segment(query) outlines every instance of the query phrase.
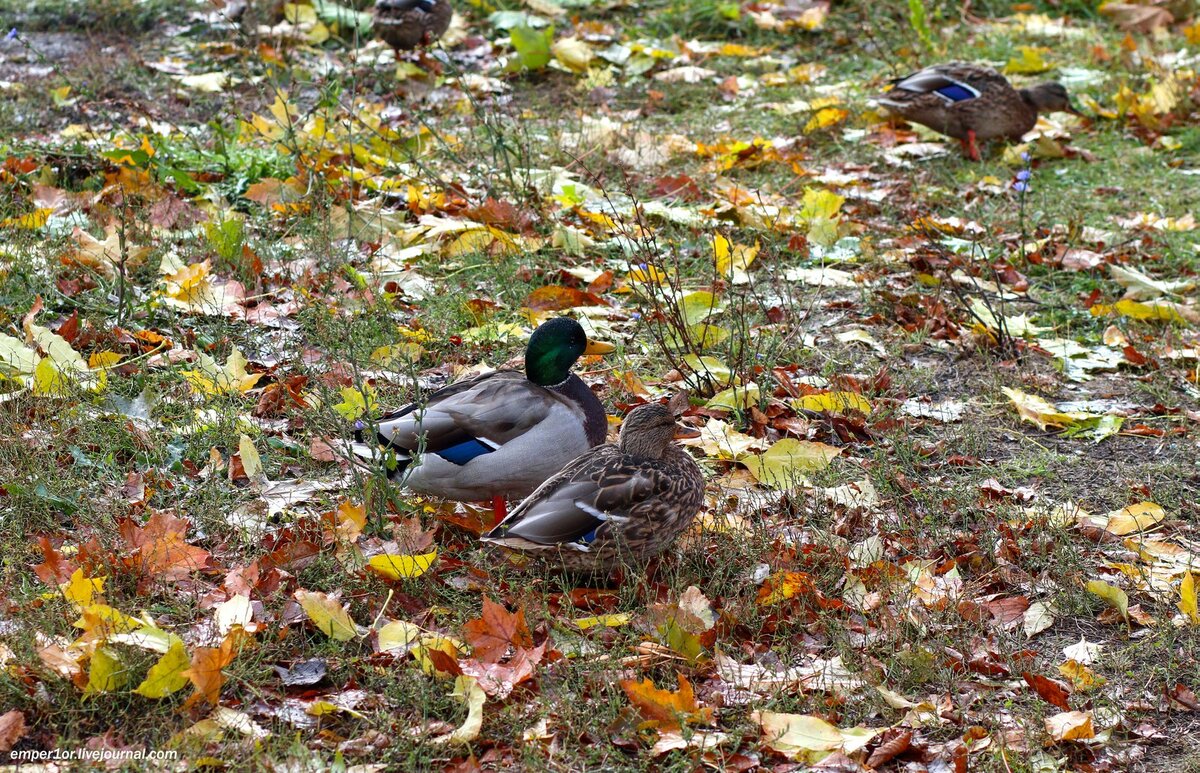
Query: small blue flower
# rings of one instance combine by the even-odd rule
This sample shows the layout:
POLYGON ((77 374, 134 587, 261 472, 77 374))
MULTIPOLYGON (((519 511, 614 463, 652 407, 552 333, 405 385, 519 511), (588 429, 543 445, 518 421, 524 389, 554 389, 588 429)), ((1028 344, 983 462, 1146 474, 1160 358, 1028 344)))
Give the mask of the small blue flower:
POLYGON ((11 41, 16 39, 18 35, 18 31, 16 27, 12 27, 5 37, 5 41, 11 41))
POLYGON ((1012 186, 1013 189, 1020 193, 1024 193, 1029 190, 1029 186, 1027 182, 1018 180, 1013 183, 1012 186))
POLYGON ((638 266, 640 270, 645 271, 649 268, 648 267, 647 263, 643 262, 638 264, 638 266))
POLYGON ((641 313, 636 311, 631 314, 631 318, 635 320, 640 320, 642 317, 641 313))
POLYGON ((1027 169, 1023 169, 1016 173, 1016 179, 1023 182, 1028 181, 1031 177, 1031 171, 1027 169))
POLYGON ((357 431, 362 431, 366 426, 364 422, 360 419, 355 421, 354 428, 357 431))
POLYGON ((1026 152, 1021 152, 1021 159, 1027 163, 1031 161, 1031 157, 1030 153, 1026 152))

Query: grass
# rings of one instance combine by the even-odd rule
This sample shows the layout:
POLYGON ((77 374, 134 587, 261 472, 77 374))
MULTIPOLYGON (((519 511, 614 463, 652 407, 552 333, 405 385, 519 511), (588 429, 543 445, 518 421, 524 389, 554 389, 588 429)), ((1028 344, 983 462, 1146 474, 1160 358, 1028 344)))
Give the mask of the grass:
MULTIPOLYGON (((165 34, 189 9, 155 2, 55 3, 8 8, 29 48, 0 67, 0 80, 18 82, 43 61, 53 68, 0 105, 6 156, 32 159, 38 170, 1 177, 0 220, 29 213, 33 181, 89 198, 80 224, 95 236, 124 209, 130 238, 153 249, 129 274, 122 329, 154 331, 222 363, 236 347, 270 383, 305 376, 306 404, 257 409, 259 392, 199 398, 178 365, 159 362, 116 330, 118 280, 60 263, 75 223, 53 223, 44 231, 5 230, 0 322, 11 336, 40 296, 42 325, 77 314, 89 351, 118 350, 137 363, 115 373, 106 391, 50 398, 19 394, 0 404, 0 478, 3 482, 4 645, 13 652, 0 676, 0 704, 26 712, 29 748, 72 747, 115 731, 113 743, 180 750, 188 761, 252 759, 254 765, 376 763, 400 769, 447 767, 474 758, 489 768, 692 769, 702 763, 695 749, 654 756, 619 680, 646 676, 663 688, 684 672, 731 738, 706 764, 730 764, 735 749, 768 757, 751 710, 819 714, 840 727, 890 725, 904 716, 876 691, 779 690, 747 701, 715 675, 712 655, 778 667, 836 655, 854 675, 913 700, 946 700, 955 719, 920 730, 927 744, 949 743, 979 724, 996 742, 970 759, 979 770, 1035 770, 1052 706, 1018 685, 1023 671, 1056 676, 1062 648, 1085 636, 1106 646, 1094 668, 1108 686, 1072 697, 1072 707, 1119 711, 1127 720, 1107 747, 1051 746, 1046 753, 1074 764, 1140 749, 1142 768, 1197 766, 1193 715, 1161 709, 1162 689, 1197 684, 1195 637, 1169 624, 1176 596, 1129 593, 1160 625, 1135 629, 1096 622, 1105 605, 1083 587, 1111 557, 1079 530, 1026 514, 1019 496, 988 498, 987 480, 1100 512, 1150 498, 1168 510, 1171 536, 1195 533, 1195 433, 1173 411, 1196 410, 1195 388, 1174 365, 1102 374, 1084 386, 1067 383, 1047 359, 1028 353, 1014 361, 984 343, 945 337, 964 309, 946 286, 923 285, 908 250, 918 216, 961 217, 983 225, 980 252, 996 263, 1021 234, 1017 201, 1002 190, 1015 171, 994 155, 978 166, 951 154, 897 168, 881 146, 847 130, 876 128, 865 97, 924 58, 901 11, 836 6, 820 34, 766 32, 730 3, 652 2, 636 12, 577 11, 628 40, 704 38, 772 48, 769 59, 697 56, 720 79, 817 63, 828 69, 817 81, 721 92, 710 79, 694 85, 622 76, 600 89, 578 88, 580 76, 554 71, 509 77, 510 96, 459 98, 453 69, 438 90, 392 80, 389 68, 356 61, 323 75, 310 51, 275 60, 246 37, 193 26, 180 42, 165 34), (561 267, 611 270, 619 277, 642 258, 678 269, 689 290, 713 285, 710 229, 650 220, 655 237, 628 256, 614 238, 574 255, 552 241, 564 225, 587 230, 595 224, 537 191, 521 168, 564 168, 612 196, 650 200, 664 175, 690 177, 734 243, 762 245, 750 289, 720 288, 732 302, 718 322, 741 332, 716 352, 769 393, 784 383, 771 366, 796 365, 792 377, 852 382, 881 408, 858 426, 827 415, 799 416, 792 433, 842 445, 843 460, 812 478, 817 488, 871 480, 882 504, 869 512, 828 502, 816 487, 747 505, 736 465, 704 458, 716 509, 740 514, 739 526, 697 533, 654 570, 600 594, 606 583, 509 568, 446 518, 444 507, 358 479, 247 528, 240 515, 259 514, 260 492, 222 470, 245 433, 263 456, 270 480, 333 478, 337 465, 313 458, 309 442, 347 432, 334 406, 369 379, 382 406, 412 399, 411 375, 436 384, 481 361, 496 367, 520 352, 520 340, 471 339, 464 330, 526 320, 519 310, 533 289, 564 282, 561 267), (190 520, 189 540, 212 553, 217 566, 175 583, 147 578, 107 560, 105 599, 129 615, 144 612, 194 646, 213 646, 211 605, 226 600, 226 570, 265 560, 284 533, 316 541, 315 558, 286 567, 276 590, 257 593, 266 626, 228 665, 220 703, 244 713, 266 732, 252 741, 200 723, 209 709, 183 705, 190 690, 153 702, 121 689, 91 697, 50 670, 38 653, 48 637, 78 638, 77 613, 26 569, 42 560, 34 535, 52 535, 105 556, 129 554, 117 524, 168 509, 190 520), (351 243, 339 218, 349 202, 400 206, 389 232, 416 221, 407 195, 370 196, 344 180, 354 165, 335 149, 296 135, 267 143, 243 123, 266 113, 282 88, 305 117, 324 105, 358 144, 372 148, 371 121, 414 137, 423 125, 443 137, 416 156, 410 142, 382 168, 475 206, 490 196, 532 215, 527 250, 478 249, 405 259, 437 289, 425 298, 372 283, 375 257, 406 247, 381 230, 351 243), (382 616, 457 635, 489 596, 517 609, 563 653, 506 700, 487 700, 481 739, 464 748, 430 742, 463 722, 467 709, 408 658, 375 654, 368 638, 336 643, 303 622, 289 596, 297 588, 338 594, 360 626, 382 616), (752 221, 714 192, 736 186, 793 206, 830 171, 849 175, 846 223, 868 248, 847 269, 881 279, 867 289, 790 287, 783 269, 821 265, 789 234, 752 221), (1165 410, 1136 420, 1181 434, 1112 437, 1099 444, 1022 425, 999 390, 1006 386, 1064 399, 1119 398, 1165 410), (161 303, 158 263, 170 254, 244 283, 248 294, 297 305, 278 326, 179 312, 161 303), (149 176, 207 214, 217 228, 152 228, 159 193, 114 190, 111 127, 137 126, 154 140, 149 176), (695 585, 718 611, 713 638, 697 662, 647 653, 650 608, 677 600, 695 585), (609 151, 630 147, 629 130, 658 145, 671 133, 718 148, 761 137, 795 141, 780 160, 720 166, 702 154, 673 152, 668 163, 629 166, 609 151), (428 529, 442 562, 428 576, 391 585, 360 571, 364 552, 428 529), (1033 639, 989 620, 989 600, 1021 594, 1054 603, 1056 624, 1033 639), (141 63, 181 54, 196 73, 204 50, 237 81, 224 96, 196 93, 141 63), (271 666, 323 658, 329 674, 317 691, 352 708, 312 717, 271 666), (819 603, 845 595, 848 550, 878 537, 884 561, 863 573, 877 597, 864 610, 819 603), (319 518, 347 498, 370 504, 365 541, 351 546, 324 535, 319 518), (852 110, 844 124, 805 133, 807 118, 763 107, 832 95, 852 110), (900 421, 897 406, 912 396, 968 401, 970 413, 953 423, 900 421), (265 208, 245 197, 257 182, 295 175, 312 184, 296 207, 265 208), (759 569, 807 574, 817 591, 763 606, 759 569), (918 602, 904 573, 926 564, 962 589, 939 604, 918 602), (421 330, 420 362, 382 367, 373 353, 421 330), (631 625, 579 631, 571 620, 597 613, 629 613, 631 625), (93 147, 58 135, 85 118, 107 138, 93 147), (635 109, 628 128, 598 143, 586 133, 635 109), (868 330, 883 350, 831 336, 852 325, 868 330), (1163 744, 1128 731, 1144 721, 1183 741, 1163 744), (1028 743, 998 754, 1005 730, 1026 729, 1028 743), (143 475, 144 503, 123 492, 130 473, 143 475), (543 719, 553 740, 521 740, 543 719), (172 127, 158 134, 138 116, 172 127)), ((1194 231, 1125 231, 1113 221, 1139 211, 1179 217, 1193 207, 1186 168, 1200 137, 1183 119, 1166 133, 1178 148, 1150 146, 1134 122, 1097 119, 1068 139, 1093 158, 1038 161, 1024 215, 1028 238, 1089 227, 1117 232, 1131 263, 1166 279, 1194 274, 1194 231)), ((1096 346, 1114 319, 1090 315, 1079 300, 1096 291, 1111 302, 1120 292, 1104 271, 1072 272, 1033 262, 1012 266, 1027 277, 1035 303, 1011 305, 1063 337, 1096 346)), ((616 370, 657 385, 667 372, 650 307, 617 293, 601 293, 616 309, 595 322, 623 343, 618 357, 588 374, 612 412, 634 400, 616 370)), ((1097 69, 1108 81, 1074 90, 1109 105, 1117 82, 1145 88, 1147 72, 1125 56, 1097 62, 1093 46, 1117 53, 1122 35, 1081 6, 1064 10, 1086 36, 1052 40, 1051 63, 1097 69)), ((1045 45, 1011 25, 957 25, 958 6, 927 4, 934 44, 959 58, 1004 62, 1025 45, 1045 45)), ((1148 353, 1168 338, 1188 346, 1192 330, 1117 319, 1135 347, 1148 353)), ((132 687, 158 656, 121 646, 132 687)), ((476 8, 463 8, 474 29, 499 38, 476 8)), ((1007 15, 1008 4, 976 3, 979 16, 1007 15)), ((341 63, 346 48, 334 40, 319 49, 341 63)), ((748 411, 728 418, 745 431, 757 420, 748 411)), ((1139 38, 1149 54, 1170 47, 1139 38)))

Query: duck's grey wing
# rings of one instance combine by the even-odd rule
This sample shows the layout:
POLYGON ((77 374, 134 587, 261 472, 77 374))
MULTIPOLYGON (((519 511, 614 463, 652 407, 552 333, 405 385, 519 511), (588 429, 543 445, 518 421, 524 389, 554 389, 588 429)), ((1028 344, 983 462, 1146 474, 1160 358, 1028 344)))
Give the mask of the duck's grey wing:
POLYGON ((513 371, 497 371, 450 385, 433 393, 423 402, 414 403, 378 420, 376 438, 379 445, 411 454, 419 451, 438 455, 455 464, 462 465, 478 456, 495 450, 546 420, 562 398, 528 381, 523 374, 513 371))
POLYGON ((909 75, 893 82, 893 89, 885 94, 880 100, 885 104, 899 104, 918 100, 932 96, 947 104, 951 104, 977 98, 981 95, 980 84, 969 78, 963 76, 969 73, 957 72, 955 66, 934 66, 909 75))

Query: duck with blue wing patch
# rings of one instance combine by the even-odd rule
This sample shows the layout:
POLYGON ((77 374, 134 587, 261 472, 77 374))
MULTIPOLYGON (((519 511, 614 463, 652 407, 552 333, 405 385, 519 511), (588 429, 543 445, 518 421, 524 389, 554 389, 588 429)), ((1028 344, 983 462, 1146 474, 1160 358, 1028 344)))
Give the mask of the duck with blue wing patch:
POLYGON ((453 9, 448 0, 378 0, 375 6, 374 19, 375 34, 398 52, 429 45, 441 37, 449 27, 453 16, 453 9))
POLYGON ((365 429, 359 431, 356 454, 373 459, 381 449, 395 457, 388 476, 417 492, 460 501, 492 500, 499 521, 503 516, 505 499, 523 497, 586 450, 604 442, 608 425, 605 412, 596 395, 570 370, 581 355, 611 352, 612 345, 589 341, 580 323, 564 316, 547 321, 532 333, 525 353, 525 372, 500 370, 446 386, 424 399, 379 419, 375 433, 378 450, 361 443, 365 429))
POLYGON ((637 407, 623 422, 618 445, 602 445, 583 454, 538 488, 503 521, 482 538, 485 542, 532 555, 572 570, 605 572, 624 564, 639 564, 667 549, 691 523, 703 504, 705 484, 698 465, 686 452, 670 443, 674 437, 683 433, 667 406, 651 404, 637 407))
POLYGON ((1000 137, 1018 139, 1034 127, 1039 113, 1063 111, 1077 114, 1064 87, 1058 83, 1044 83, 1029 88, 1015 89, 1004 76, 990 68, 967 63, 956 62, 932 66, 892 81, 892 89, 877 98, 878 102, 910 122, 921 124, 940 133, 960 140, 965 153, 974 160, 981 160, 976 141, 1000 137))

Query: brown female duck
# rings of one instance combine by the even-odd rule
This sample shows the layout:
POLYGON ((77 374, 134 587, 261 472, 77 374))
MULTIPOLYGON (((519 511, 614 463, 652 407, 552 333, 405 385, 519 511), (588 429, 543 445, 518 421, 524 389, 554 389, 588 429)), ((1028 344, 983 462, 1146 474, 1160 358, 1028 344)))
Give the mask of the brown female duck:
POLYGON ((453 9, 447 0, 378 0, 375 6, 374 19, 374 28, 377 36, 397 51, 414 49, 420 46, 427 46, 442 36, 450 25, 453 15, 453 9))
POLYGON ((1079 114, 1070 101, 1067 91, 1060 83, 1050 82, 1016 90, 1004 76, 990 68, 969 63, 955 62, 932 66, 893 81, 893 88, 877 98, 878 102, 907 120, 960 140, 964 151, 973 160, 981 160, 976 141, 999 137, 1018 139, 1034 127, 1039 113, 1062 111, 1079 114))
POLYGON ((670 443, 675 436, 687 436, 688 431, 677 425, 668 407, 650 403, 634 409, 623 422, 618 443, 596 447, 577 458, 533 492, 506 518, 482 539, 510 550, 525 552, 576 571, 607 571, 624 564, 639 564, 665 550, 688 527, 703 504, 705 485, 699 467, 687 453, 670 443))

